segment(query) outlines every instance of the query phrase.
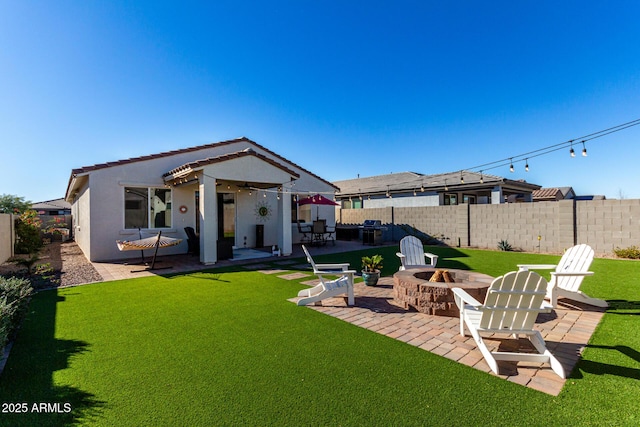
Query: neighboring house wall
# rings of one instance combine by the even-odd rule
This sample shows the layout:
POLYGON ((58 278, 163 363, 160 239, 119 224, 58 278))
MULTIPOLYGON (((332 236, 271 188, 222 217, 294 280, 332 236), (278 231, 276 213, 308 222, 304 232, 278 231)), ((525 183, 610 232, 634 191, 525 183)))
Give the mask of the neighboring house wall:
POLYGON ((365 199, 363 201, 363 207, 368 208, 377 208, 394 206, 395 207, 410 207, 433 206, 437 206, 441 204, 441 196, 437 193, 432 193, 430 194, 422 194, 416 197, 410 196, 405 196, 389 198, 365 199))
POLYGON ((14 255, 14 225, 13 216, 10 214, 0 214, 0 264, 3 263, 14 255))
POLYGON ((343 224, 360 224, 366 219, 379 219, 385 224, 408 225, 422 232, 443 240, 449 246, 468 246, 495 249, 500 240, 507 240, 513 247, 528 251, 554 252, 560 253, 574 244, 585 243, 593 247, 597 254, 609 254, 617 247, 627 247, 640 244, 640 199, 629 200, 614 200, 582 201, 564 200, 556 202, 522 203, 495 205, 463 205, 414 208, 395 208, 342 210, 339 214, 343 224))

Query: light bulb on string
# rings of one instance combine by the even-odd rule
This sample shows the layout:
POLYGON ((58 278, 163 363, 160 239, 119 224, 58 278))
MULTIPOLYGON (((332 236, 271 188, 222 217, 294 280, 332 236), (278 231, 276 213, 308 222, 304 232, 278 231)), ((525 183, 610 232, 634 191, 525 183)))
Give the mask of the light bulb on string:
POLYGON ((526 159, 525 167, 525 171, 528 172, 529 170, 528 159, 526 159))
POLYGON ((571 142, 570 155, 571 157, 575 157, 575 152, 573 148, 573 142, 571 142))
POLYGON ((582 155, 583 157, 587 157, 587 150, 585 146, 585 141, 582 141, 583 146, 582 155))
POLYGON ((511 158, 510 165, 510 169, 509 167, 510 172, 514 173, 512 172, 514 172, 514 168, 512 159, 511 158))

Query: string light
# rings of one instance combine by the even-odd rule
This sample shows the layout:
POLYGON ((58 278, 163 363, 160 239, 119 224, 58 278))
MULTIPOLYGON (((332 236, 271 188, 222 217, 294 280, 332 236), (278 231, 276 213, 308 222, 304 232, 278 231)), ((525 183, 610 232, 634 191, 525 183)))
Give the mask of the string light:
POLYGON ((512 165, 514 161, 518 162, 523 160, 527 163, 527 159, 549 154, 559 150, 563 150, 569 147, 569 152, 572 157, 575 157, 575 151, 572 144, 578 141, 583 143, 582 155, 586 158, 586 149, 585 142, 599 138, 636 126, 640 125, 640 118, 635 120, 624 123, 577 138, 541 148, 511 157, 483 164, 473 167, 464 169, 470 171, 483 169, 484 170, 489 170, 512 165))
POLYGON ((587 150, 585 146, 585 142, 584 139, 582 142, 583 146, 582 155, 583 157, 587 157, 587 150))
POLYGON ((514 171, 513 160, 511 157, 510 162, 510 168, 509 168, 511 173, 515 172, 514 171))
POLYGON ((480 171, 480 183, 482 184, 484 183, 483 172, 484 171, 480 171))
POLYGON ((460 180, 461 184, 464 184, 464 177, 462 173, 462 171, 460 172, 461 176, 460 180))
POLYGON ((525 171, 528 172, 529 170, 528 159, 525 159, 525 171))

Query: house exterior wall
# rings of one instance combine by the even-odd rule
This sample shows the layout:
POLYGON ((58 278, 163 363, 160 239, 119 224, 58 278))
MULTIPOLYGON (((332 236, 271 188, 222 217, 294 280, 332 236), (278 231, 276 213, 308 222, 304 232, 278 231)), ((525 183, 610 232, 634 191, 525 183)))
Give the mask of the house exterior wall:
MULTIPOLYGON (((89 228, 86 238, 89 242, 89 259, 93 261, 140 258, 139 251, 119 251, 116 244, 116 240, 136 240, 140 238, 140 232, 136 229, 125 229, 125 217, 124 212, 126 187, 138 187, 142 188, 155 187, 164 188, 162 174, 167 171, 167 159, 163 158, 148 161, 96 170, 91 173, 89 181, 90 194, 88 206, 89 228)), ((172 226, 168 228, 162 228, 162 235, 169 237, 186 239, 183 230, 176 230, 173 220, 178 217, 176 205, 172 202, 172 226)), ((184 240, 180 245, 162 250, 164 255, 187 252, 187 244, 184 240)), ((151 234, 157 234, 157 230, 150 227, 150 233, 141 235, 148 238, 151 234)))
MULTIPOLYGON (((333 187, 305 171, 246 141, 229 144, 223 144, 199 150, 180 152, 167 156, 162 156, 88 171, 84 177, 76 178, 86 181, 75 196, 72 205, 72 213, 74 217, 74 235, 79 246, 90 261, 105 261, 140 257, 139 251, 119 252, 115 240, 136 240, 140 237, 137 229, 125 229, 124 220, 125 187, 165 187, 163 174, 180 166, 195 161, 237 152, 249 148, 300 174, 300 178, 296 180, 292 191, 333 192, 333 187)), ((180 245, 162 249, 162 255, 185 253, 188 248, 184 226, 196 227, 195 191, 199 189, 197 182, 172 187, 171 227, 148 230, 154 235, 161 229, 164 236, 183 239, 180 245), (178 208, 183 205, 188 207, 187 213, 181 214, 178 208)), ((215 181, 221 176, 239 181, 278 183, 288 182, 291 178, 285 171, 252 156, 246 156, 238 159, 217 163, 205 168, 215 181)), ((245 192, 236 195, 236 246, 243 247, 245 235, 247 239, 247 247, 255 247, 255 226, 258 222, 256 211, 258 202, 266 202, 263 196, 254 192, 251 197, 245 192)), ((279 212, 275 193, 268 193, 266 200, 272 209, 273 213, 267 221, 263 222, 265 231, 264 246, 290 241, 295 224, 290 224, 290 209, 286 212, 279 212), (279 238, 278 226, 283 230, 283 216, 287 217, 288 235, 284 240, 279 238)), ((334 209, 323 209, 322 214, 330 225, 335 223, 334 209)), ((201 210, 201 215, 213 215, 201 210)))
POLYGON ((597 254, 611 254, 616 247, 626 248, 633 245, 640 246, 640 199, 628 200, 611 200, 585 201, 563 200, 555 202, 515 203, 495 205, 466 205, 408 208, 359 209, 341 210, 339 214, 343 224, 360 224, 366 219, 380 219, 384 224, 407 225, 441 240, 449 246, 468 246, 495 249, 499 241, 506 240, 514 247, 525 251, 559 253, 578 243, 585 243, 591 246, 597 254))
POLYGON ((0 214, 0 264, 3 263, 14 255, 14 222, 12 214, 0 214))
POLYGON ((91 234, 91 216, 90 214, 91 192, 87 181, 81 188, 76 196, 76 200, 72 205, 72 223, 73 225, 72 232, 75 241, 78 246, 83 252, 88 259, 92 259, 91 254, 90 240, 91 234))

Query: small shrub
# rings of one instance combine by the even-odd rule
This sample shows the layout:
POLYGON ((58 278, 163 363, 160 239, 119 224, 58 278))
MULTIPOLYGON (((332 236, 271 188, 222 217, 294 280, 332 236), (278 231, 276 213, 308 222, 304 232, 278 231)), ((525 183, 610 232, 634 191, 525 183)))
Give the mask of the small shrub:
POLYGON ((14 317, 16 310, 15 304, 8 303, 6 298, 0 298, 0 350, 4 348, 9 339, 9 337, 12 333, 13 329, 13 325, 12 320, 14 317))
POLYGON ((634 245, 627 248, 621 248, 617 247, 614 250, 615 255, 620 258, 635 259, 640 259, 640 249, 636 246, 634 245))
POLYGON ((15 264, 27 268, 27 274, 30 275, 33 273, 36 262, 40 260, 39 256, 35 255, 31 256, 30 255, 25 258, 21 257, 15 257, 9 260, 15 264))
POLYGON ((15 252, 19 254, 33 254, 38 252, 43 245, 43 243, 40 235, 41 221, 36 211, 32 210, 28 210, 19 216, 15 223, 16 239, 15 248, 15 252))
POLYGON ((505 240, 500 240, 502 241, 498 242, 498 249, 502 251, 512 251, 513 249, 511 245, 505 240))
POLYGON ((27 311, 30 296, 32 295, 33 289, 29 281, 25 279, 15 278, 5 278, 0 275, 0 349, 3 348, 17 328, 27 311))

